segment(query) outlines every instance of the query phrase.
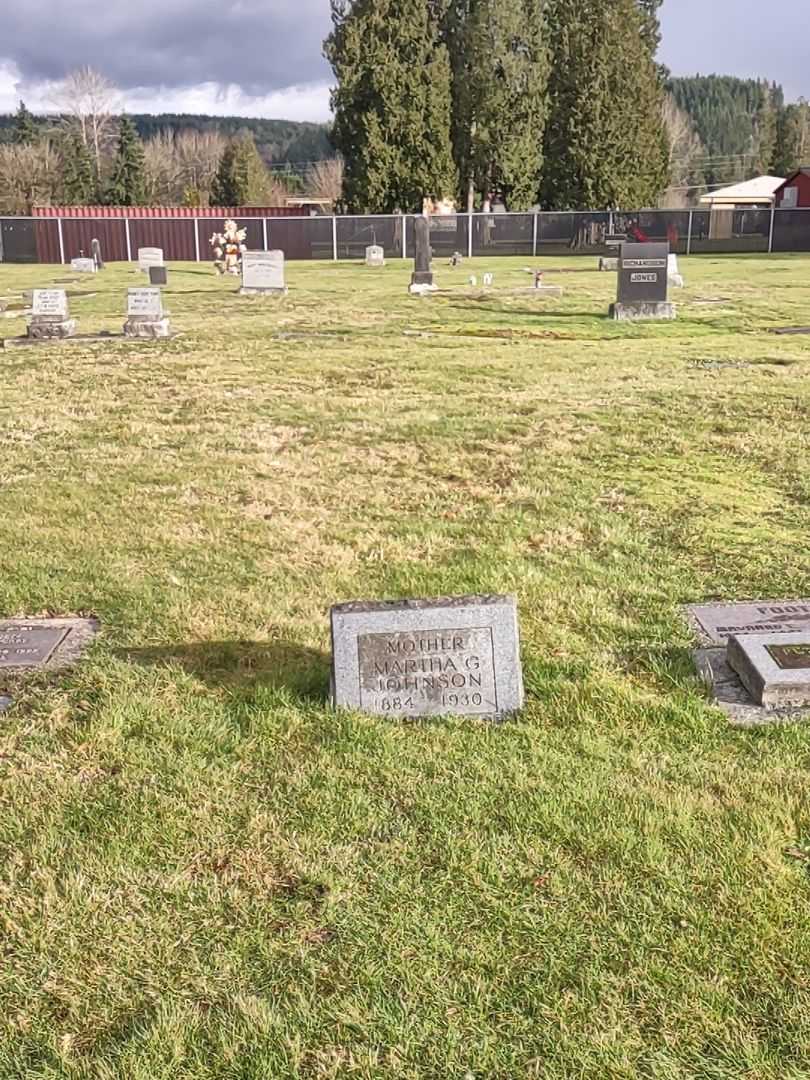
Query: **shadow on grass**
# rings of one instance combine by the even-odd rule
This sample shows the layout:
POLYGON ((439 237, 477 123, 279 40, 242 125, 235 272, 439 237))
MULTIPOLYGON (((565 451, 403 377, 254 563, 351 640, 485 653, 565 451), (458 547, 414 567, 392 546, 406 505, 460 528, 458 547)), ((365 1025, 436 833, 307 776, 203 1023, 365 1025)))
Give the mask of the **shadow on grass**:
POLYGON ((216 641, 190 644, 180 644, 120 650, 119 655, 124 660, 145 666, 176 667, 214 688, 229 689, 248 694, 257 689, 285 690, 302 699, 321 704, 328 698, 330 660, 322 651, 287 642, 216 641))

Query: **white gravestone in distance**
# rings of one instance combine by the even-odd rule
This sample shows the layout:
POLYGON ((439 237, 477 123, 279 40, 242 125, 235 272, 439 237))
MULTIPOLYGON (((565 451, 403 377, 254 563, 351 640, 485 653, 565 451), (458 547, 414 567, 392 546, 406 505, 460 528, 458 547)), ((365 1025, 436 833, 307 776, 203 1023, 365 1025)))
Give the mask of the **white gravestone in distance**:
POLYGON ((94 259, 81 257, 71 259, 71 270, 78 273, 97 273, 97 267, 94 259))
POLYGON ((381 246, 374 244, 365 248, 365 265, 372 267, 376 267, 385 266, 385 257, 384 250, 381 246))
POLYGON ((248 295, 284 295, 287 291, 285 280, 285 261, 284 252, 279 249, 266 252, 245 252, 242 257, 242 284, 241 293, 248 295))
POLYGON ((164 256, 163 249, 151 247, 138 248, 138 264, 141 271, 148 273, 150 266, 160 266, 164 265, 164 256))
POLYGON ((684 288, 684 279, 679 270, 678 259, 677 254, 671 253, 668 257, 668 282, 671 287, 684 288))
POLYGON ((127 303, 127 320, 124 326, 124 333, 126 337, 149 338, 169 337, 169 319, 164 316, 161 290, 155 287, 148 288, 132 288, 128 290, 127 303))
POLYGON ((28 337, 35 339, 64 338, 72 336, 76 329, 76 320, 70 318, 66 291, 61 289, 34 289, 32 293, 32 318, 28 330, 28 337))

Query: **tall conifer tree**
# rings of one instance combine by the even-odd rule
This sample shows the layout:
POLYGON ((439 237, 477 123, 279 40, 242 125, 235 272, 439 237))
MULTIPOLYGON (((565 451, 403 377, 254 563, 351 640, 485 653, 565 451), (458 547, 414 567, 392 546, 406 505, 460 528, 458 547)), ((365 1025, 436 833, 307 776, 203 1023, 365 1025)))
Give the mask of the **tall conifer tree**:
POLYGON ((93 161, 87 146, 76 131, 66 134, 62 146, 62 179, 64 202, 69 205, 88 205, 95 202, 97 195, 93 161))
POLYGON ((12 141, 18 145, 27 145, 32 143, 37 139, 38 133, 37 125, 35 119, 21 99, 15 118, 12 137, 12 141))
POLYGON ((668 147, 662 118, 663 86, 653 58, 645 15, 635 0, 549 0, 548 17, 552 58, 550 82, 550 115, 544 142, 545 165, 541 194, 544 205, 558 209, 628 208, 654 205, 667 183, 668 147))
POLYGON ((335 117, 332 140, 346 160, 342 193, 349 210, 361 212, 420 211, 424 195, 455 196, 458 176, 453 161, 450 131, 451 115, 451 73, 448 52, 441 40, 437 13, 431 0, 331 0, 333 28, 323 47, 338 82, 331 99, 335 117))
POLYGON ((474 191, 484 195, 492 188, 503 191, 510 209, 525 209, 536 200, 541 168, 543 135, 546 119, 548 56, 545 40, 542 0, 451 0, 444 22, 453 73, 453 150, 468 208, 474 191))
POLYGON ((120 119, 118 143, 107 193, 107 201, 110 205, 133 206, 142 204, 144 200, 144 154, 143 145, 131 120, 125 116, 120 119))

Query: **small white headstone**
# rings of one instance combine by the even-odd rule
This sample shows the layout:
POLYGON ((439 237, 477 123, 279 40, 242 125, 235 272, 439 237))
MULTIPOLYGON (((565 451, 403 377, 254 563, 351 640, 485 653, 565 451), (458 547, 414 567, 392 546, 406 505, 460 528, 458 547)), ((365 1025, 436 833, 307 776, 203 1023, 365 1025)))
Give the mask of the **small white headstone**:
POLYGON ((385 258, 384 249, 378 245, 369 245, 365 251, 365 261, 366 265, 376 267, 385 265, 385 258))
POLYGON ((162 300, 160 288, 129 288, 128 293, 128 302, 127 313, 128 317, 148 318, 159 320, 163 317, 162 300))
POLYGON ((138 248, 138 261, 139 269, 147 273, 151 265, 164 265, 164 258, 163 249, 151 247, 138 248))
POLYGON ((97 267, 93 258, 75 258, 71 260, 71 270, 80 273, 97 273, 97 267))
POLYGON ((483 275, 483 285, 486 287, 490 287, 493 283, 494 277, 492 273, 487 273, 483 275))
POLYGON ((469 279, 469 285, 473 287, 477 285, 477 279, 476 275, 470 275, 469 279))
POLYGON ((57 289, 34 289, 32 299, 32 313, 34 317, 50 317, 66 319, 69 313, 67 295, 65 290, 57 289))
POLYGON ((668 257, 668 278, 669 284, 675 287, 684 287, 684 280, 679 271, 678 260, 677 254, 670 253, 668 257))
POLYGON ((242 257, 242 288, 249 291, 286 292, 285 275, 285 263, 284 252, 279 250, 264 252, 245 252, 242 257))

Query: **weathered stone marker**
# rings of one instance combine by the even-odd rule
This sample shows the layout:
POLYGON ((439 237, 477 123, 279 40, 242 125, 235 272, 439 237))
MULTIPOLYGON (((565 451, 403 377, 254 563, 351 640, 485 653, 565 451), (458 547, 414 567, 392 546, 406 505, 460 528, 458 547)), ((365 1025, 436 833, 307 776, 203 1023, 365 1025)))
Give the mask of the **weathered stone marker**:
POLYGON ((32 295, 32 317, 28 329, 28 337, 34 339, 65 338, 71 337, 76 332, 76 320, 69 317, 69 311, 66 291, 62 289, 34 289, 32 295))
POLYGON ((509 596, 467 596, 426 600, 418 599, 390 602, 356 602, 337 605, 331 611, 332 651, 332 704, 378 715, 414 717, 453 715, 498 718, 519 710, 524 703, 516 598, 509 596))
POLYGON ((668 273, 669 243, 624 243, 621 248, 618 283, 618 300, 610 309, 610 316, 616 320, 671 319, 676 318, 675 306, 668 301, 668 273))
POLYGON ((769 600, 753 602, 690 605, 687 610, 703 644, 710 646, 722 646, 727 644, 731 636, 746 634, 782 634, 799 632, 805 630, 810 634, 810 599, 777 601, 769 600))
POLYGON ((679 269, 678 258, 677 254, 670 253, 668 257, 668 283, 670 287, 683 288, 685 283, 679 269))
POLYGON ((29 619, 20 618, 0 620, 0 668, 7 669, 58 668, 66 666, 77 659, 98 630, 98 625, 95 620, 83 619, 29 619))
POLYGON ((244 252, 242 256, 242 284, 241 293, 247 295, 283 295, 287 293, 285 277, 285 258, 283 250, 272 250, 267 252, 244 252))
POLYGON ((149 276, 150 286, 162 287, 168 285, 168 278, 167 267, 164 265, 160 266, 154 265, 149 267, 149 276))
POLYGON ((71 270, 78 273, 97 273, 97 267, 94 258, 79 257, 71 260, 71 270))
POLYGON ((92 257, 97 270, 104 270, 105 268, 100 242, 98 239, 94 238, 91 242, 91 247, 92 257))
POLYGON ((437 289, 431 267, 432 251, 430 241, 430 226, 429 219, 424 215, 415 216, 413 227, 414 233, 414 270, 412 274, 409 290, 411 294, 422 295, 437 289))
POLYGON ((810 629, 798 633, 776 634, 761 634, 734 636, 729 641, 727 655, 728 664, 736 673, 756 703, 769 710, 810 706, 810 629))
POLYGON ((164 315, 162 304, 162 296, 159 288, 128 288, 127 320, 124 326, 124 333, 127 337, 152 339, 168 337, 170 333, 169 319, 164 315))
POLYGON ((152 247, 138 248, 138 261, 139 269, 148 274, 150 266, 157 265, 164 265, 164 256, 163 249, 152 247))
POLYGON ((378 267, 385 266, 385 255, 383 247, 375 244, 366 247, 365 252, 365 265, 371 267, 378 267))

